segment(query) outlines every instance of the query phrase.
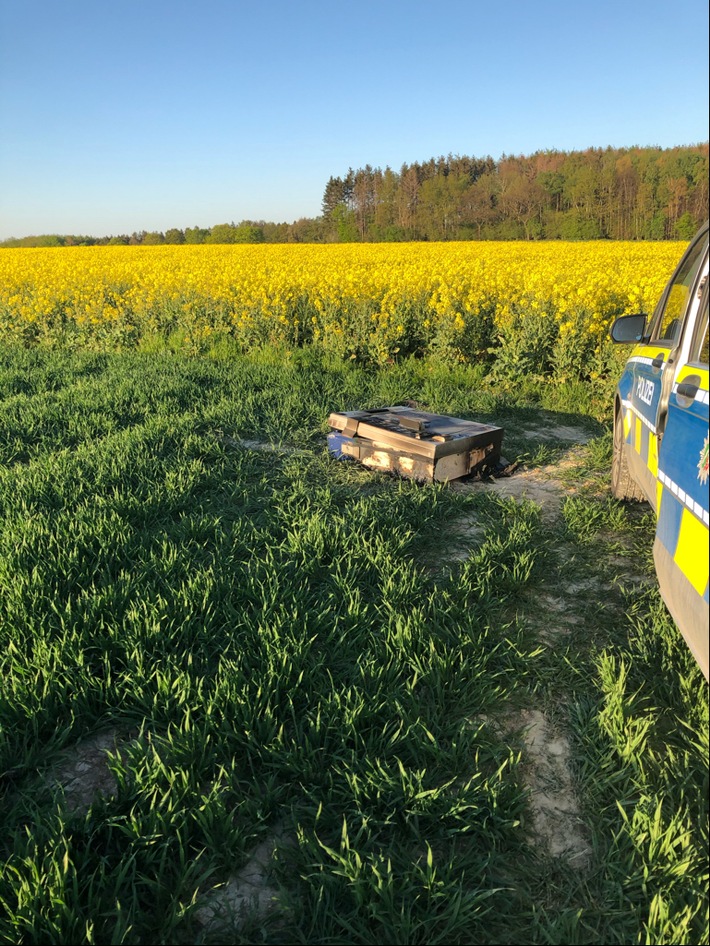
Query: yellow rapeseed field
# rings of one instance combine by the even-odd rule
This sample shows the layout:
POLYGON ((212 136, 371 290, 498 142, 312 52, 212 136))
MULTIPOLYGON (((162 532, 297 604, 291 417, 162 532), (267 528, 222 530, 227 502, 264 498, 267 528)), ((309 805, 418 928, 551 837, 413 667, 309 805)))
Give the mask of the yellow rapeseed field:
POLYGON ((616 314, 652 310, 685 245, 680 243, 545 242, 525 243, 464 242, 431 244, 116 246, 0 250, 0 340, 97 350, 131 348, 171 338, 188 350, 201 350, 216 337, 231 337, 245 349, 267 342, 292 347, 311 340, 344 357, 365 356, 380 364, 402 353, 447 346, 465 359, 467 340, 475 346, 477 322, 486 321, 493 336, 513 320, 533 315, 556 321, 558 335, 582 331, 600 339, 616 314))

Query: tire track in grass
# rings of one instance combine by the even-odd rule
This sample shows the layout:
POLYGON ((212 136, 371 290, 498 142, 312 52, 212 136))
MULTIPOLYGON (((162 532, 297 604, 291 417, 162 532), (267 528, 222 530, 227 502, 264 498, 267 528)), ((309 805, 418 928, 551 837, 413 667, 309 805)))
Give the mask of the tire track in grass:
MULTIPOLYGON (((572 751, 569 739, 540 708, 531 707, 486 720, 500 739, 522 742, 524 761, 522 773, 529 790, 533 832, 538 846, 546 855, 562 859, 574 870, 583 871, 590 867, 591 851, 572 772, 572 751)), ((578 602, 581 593, 600 586, 594 575, 584 582, 560 581, 559 568, 553 568, 537 581, 534 588, 524 590, 515 606, 515 618, 523 621, 545 646, 554 648, 561 637, 567 637, 573 627, 585 623, 585 601, 578 602)), ((560 528, 564 500, 575 490, 566 488, 559 475, 562 471, 576 466, 584 454, 584 443, 572 447, 560 462, 537 469, 522 470, 508 477, 484 482, 460 480, 449 485, 458 493, 486 493, 519 502, 531 501, 539 507, 542 522, 550 532, 560 528)), ((454 548, 453 558, 464 558, 483 536, 483 530, 474 513, 463 518, 457 529, 470 548, 454 548)), ((570 428, 560 428, 560 439, 569 440, 570 428)))

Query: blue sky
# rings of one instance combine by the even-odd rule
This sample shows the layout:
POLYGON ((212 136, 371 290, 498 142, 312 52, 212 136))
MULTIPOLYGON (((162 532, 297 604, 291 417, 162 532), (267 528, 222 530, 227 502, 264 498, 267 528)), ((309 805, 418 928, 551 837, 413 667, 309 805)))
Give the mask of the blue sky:
POLYGON ((120 4, 91 0, 0 0, 0 238, 46 233, 116 234, 254 219, 286 221, 319 214, 326 180, 367 164, 384 168, 453 153, 482 157, 611 146, 692 144, 708 140, 708 12, 706 0, 603 0, 575 2, 554 0, 450 0, 446 4, 413 0, 290 0, 121 0, 120 4))

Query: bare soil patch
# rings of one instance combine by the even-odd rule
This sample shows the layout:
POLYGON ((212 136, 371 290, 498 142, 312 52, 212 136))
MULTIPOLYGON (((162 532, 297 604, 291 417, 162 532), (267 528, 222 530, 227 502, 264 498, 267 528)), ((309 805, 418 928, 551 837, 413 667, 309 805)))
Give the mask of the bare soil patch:
POLYGON ((522 727, 527 761, 525 768, 526 778, 531 791, 531 805, 536 835, 552 856, 565 858, 571 866, 580 869, 588 866, 591 850, 584 829, 570 771, 570 747, 567 737, 554 729, 542 712, 532 709, 522 711, 517 722, 522 727))
POLYGON ((279 888, 271 881, 271 866, 278 849, 296 842, 289 841, 281 831, 276 831, 256 847, 244 867, 229 878, 226 883, 210 891, 195 914, 202 927, 216 933, 223 929, 234 929, 247 919, 260 920, 282 908, 279 888))
POLYGON ((522 738, 523 760, 522 773, 530 795, 530 806, 533 820, 532 833, 542 851, 549 856, 561 858, 572 868, 582 871, 589 865, 592 853, 581 815, 570 769, 570 747, 568 738, 553 726, 545 715, 538 709, 524 709, 517 712, 503 714, 494 718, 482 716, 472 722, 490 726, 498 738, 513 741, 522 738))
POLYGON ((578 466, 584 447, 578 444, 567 452, 558 462, 533 469, 518 469, 510 475, 486 480, 466 479, 455 480, 449 484, 451 489, 462 492, 489 490, 504 498, 512 498, 519 501, 530 500, 540 507, 543 520, 550 522, 556 521, 561 512, 562 503, 566 495, 574 494, 575 488, 564 484, 562 473, 578 466))
POLYGON ((567 425, 552 425, 538 427, 533 430, 525 429, 520 431, 521 435, 527 439, 534 440, 539 440, 547 442, 552 441, 559 441, 572 442, 576 444, 587 444, 594 436, 582 427, 567 425))
POLYGON ((126 739, 120 737, 117 731, 113 730, 92 736, 78 743, 66 756, 50 774, 50 781, 63 789, 68 809, 74 813, 84 813, 99 796, 112 796, 116 794, 117 788, 116 779, 108 764, 108 753, 117 751, 126 739))

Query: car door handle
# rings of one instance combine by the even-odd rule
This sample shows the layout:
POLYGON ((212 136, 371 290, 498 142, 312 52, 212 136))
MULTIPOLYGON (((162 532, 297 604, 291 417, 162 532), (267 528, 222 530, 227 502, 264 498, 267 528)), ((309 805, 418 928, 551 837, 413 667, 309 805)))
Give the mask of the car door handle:
POLYGON ((690 399, 694 399, 699 389, 699 378, 697 383, 692 380, 687 380, 678 384, 677 391, 677 396, 684 397, 690 399))
POLYGON ((653 368, 661 368, 663 364, 664 360, 664 353, 659 353, 651 362, 653 368))

